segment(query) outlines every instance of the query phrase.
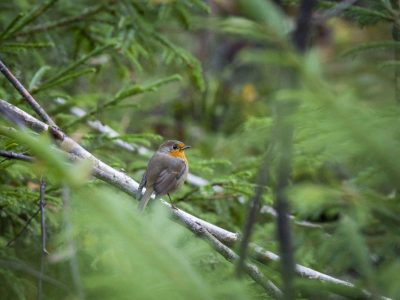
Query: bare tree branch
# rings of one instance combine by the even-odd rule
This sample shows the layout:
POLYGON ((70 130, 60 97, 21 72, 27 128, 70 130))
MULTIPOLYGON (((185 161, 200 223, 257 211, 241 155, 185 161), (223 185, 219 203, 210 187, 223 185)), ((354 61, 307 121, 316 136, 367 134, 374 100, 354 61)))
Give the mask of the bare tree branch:
POLYGON ((37 299, 42 299, 43 295, 42 288, 43 290, 43 279, 45 262, 45 258, 48 253, 46 249, 46 234, 45 211, 45 196, 46 182, 44 177, 42 176, 40 183, 40 187, 39 206, 41 218, 41 251, 40 272, 41 276, 39 276, 38 280, 37 299))
POLYGON ((0 156, 4 157, 8 159, 14 159, 29 162, 33 162, 34 160, 34 158, 30 156, 20 153, 18 153, 10 151, 0 150, 0 156))
POLYGON ((55 122, 54 122, 46 112, 32 96, 18 80, 6 66, 0 59, 0 71, 11 83, 32 108, 38 115, 44 121, 48 124, 52 126, 56 126, 55 122))
POLYGON ((46 182, 44 177, 42 177, 40 183, 40 193, 39 204, 41 215, 41 239, 42 253, 46 255, 48 254, 48 252, 46 248, 46 228, 45 211, 45 207, 46 203, 45 202, 45 198, 46 182))
MULTIPOLYGON (((310 268, 296 264, 296 274, 304 278, 313 279, 317 279, 321 281, 324 281, 350 287, 355 287, 352 283, 342 280, 333 277, 320 272, 314 270, 310 268)), ((252 254, 258 261, 264 264, 269 264, 273 262, 278 262, 280 259, 280 257, 274 253, 266 250, 259 246, 251 243, 250 248, 253 251, 252 254)))

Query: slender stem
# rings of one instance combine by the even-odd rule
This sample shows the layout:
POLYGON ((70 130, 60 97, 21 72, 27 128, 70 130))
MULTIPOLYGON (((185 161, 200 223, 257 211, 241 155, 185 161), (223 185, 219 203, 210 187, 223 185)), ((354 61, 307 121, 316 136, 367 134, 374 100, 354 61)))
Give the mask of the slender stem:
POLYGON ((239 259, 236 268, 236 274, 239 278, 243 270, 246 258, 251 236, 257 216, 260 210, 261 206, 261 202, 263 193, 269 177, 269 167, 271 160, 272 148, 273 148, 271 144, 267 149, 265 156, 264 161, 260 168, 256 186, 253 197, 249 203, 246 220, 242 233, 242 236, 239 251, 239 259))
POLYGON ((278 153, 280 153, 278 164, 277 185, 275 195, 275 202, 277 214, 277 235, 281 257, 281 269, 284 295, 284 299, 294 299, 295 295, 293 282, 295 273, 295 266, 290 226, 288 215, 288 204, 285 192, 289 182, 291 167, 291 155, 293 128, 288 122, 288 103, 278 103, 277 106, 277 125, 276 123, 278 140, 278 153))
POLYGON ((311 29, 312 11, 316 3, 316 0, 302 0, 300 4, 299 10, 299 14, 297 20, 296 28, 293 34, 293 44, 298 51, 302 53, 306 50, 311 36, 311 29))
POLYGON ((0 72, 7 78, 20 94, 28 103, 32 108, 40 117, 40 118, 48 124, 52 126, 56 126, 56 124, 50 117, 46 112, 32 96, 19 81, 6 66, 0 59, 0 72))
MULTIPOLYGON (((102 4, 97 6, 86 9, 81 15, 70 17, 63 18, 59 20, 49 23, 39 25, 30 27, 23 31, 18 32, 14 35, 20 36, 25 35, 30 35, 36 33, 50 30, 59 27, 61 27, 69 25, 75 23, 75 22, 86 21, 85 18, 86 18, 92 15, 96 14, 102 10, 108 5, 106 4, 102 4)), ((115 2, 113 1, 108 1, 111 2, 115 2)))
MULTIPOLYGON (((396 66, 394 71, 395 81, 395 85, 394 83, 395 89, 395 96, 396 102, 400 104, 400 67, 396 66)), ((392 37, 396 42, 400 42, 400 29, 398 24, 394 23, 392 29, 392 37)), ((396 61, 400 61, 400 48, 398 47, 394 47, 394 57, 396 61)))
POLYGON ((16 153, 16 152, 0 150, 0 156, 4 157, 8 159, 13 159, 25 161, 30 162, 34 161, 34 157, 29 156, 21 153, 16 153))
POLYGON ((40 272, 41 276, 39 276, 38 280, 37 299, 40 299, 39 300, 43 298, 43 279, 45 264, 45 258, 48 253, 46 249, 46 234, 45 211, 45 198, 46 182, 44 177, 42 175, 40 183, 40 188, 39 207, 41 215, 41 251, 40 272))
POLYGON ((40 195, 39 204, 41 215, 41 239, 42 253, 46 255, 48 252, 46 249, 46 228, 45 209, 46 204, 45 200, 46 182, 44 177, 41 178, 40 187, 40 195))
POLYGON ((8 247, 10 246, 24 233, 31 222, 39 213, 40 211, 40 207, 28 220, 25 224, 24 226, 13 239, 8 242, 6 246, 8 247))
POLYGON ((319 16, 313 20, 314 25, 315 24, 321 24, 327 21, 327 20, 340 14, 348 8, 356 3, 359 0, 342 0, 344 1, 340 2, 333 7, 327 10, 320 16, 319 16))
MULTIPOLYGON (((281 257, 281 275, 284 294, 283 298, 289 300, 294 299, 296 294, 294 287, 295 268, 295 264, 292 241, 289 218, 288 217, 288 202, 286 194, 291 172, 291 152, 293 141, 293 125, 291 124, 290 117, 293 111, 293 103, 290 101, 278 101, 276 104, 276 129, 278 152, 279 153, 277 179, 277 185, 275 193, 275 202, 277 214, 277 236, 281 257)), ((304 53, 308 47, 312 26, 311 22, 312 12, 316 2, 315 0, 302 0, 299 7, 299 14, 297 18, 296 26, 292 38, 293 45, 300 53, 304 53)), ((297 84, 295 76, 291 70, 287 70, 287 85, 291 88, 297 84)))

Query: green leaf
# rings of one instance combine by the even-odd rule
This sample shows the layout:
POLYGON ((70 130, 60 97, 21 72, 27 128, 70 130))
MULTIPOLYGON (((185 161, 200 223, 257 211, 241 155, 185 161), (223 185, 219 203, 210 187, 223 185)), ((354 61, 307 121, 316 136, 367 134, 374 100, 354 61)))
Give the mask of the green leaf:
POLYGON ((29 90, 31 90, 35 89, 39 86, 43 76, 44 76, 47 71, 51 69, 51 67, 47 66, 42 66, 34 75, 29 85, 29 90))
MULTIPOLYGON (((114 43, 110 43, 103 46, 98 47, 86 55, 75 61, 65 68, 44 82, 37 89, 32 91, 32 93, 34 93, 41 90, 43 86, 51 86, 55 82, 59 82, 59 80, 64 81, 64 79, 69 77, 69 73, 73 71, 75 69, 79 67, 89 59, 99 54, 112 47, 114 47, 117 45, 114 43)), ((78 72, 72 73, 71 78, 75 78, 75 77, 79 76, 79 70, 78 72)), ((89 69, 85 69, 87 70, 83 73, 85 74, 87 73, 89 69)))
POLYGON ((23 16, 23 17, 17 20, 20 22, 16 22, 14 26, 3 36, 3 39, 6 39, 10 37, 14 34, 20 31, 26 26, 31 23, 39 17, 58 1, 59 0, 49 0, 51 1, 46 1, 36 7, 23 16))
POLYGON ((181 76, 177 74, 161 79, 149 84, 145 85, 135 85, 132 87, 124 89, 117 93, 115 97, 107 102, 88 112, 83 116, 66 125, 67 128, 87 120, 88 119, 99 111, 103 109, 111 106, 115 106, 123 100, 131 96, 137 95, 143 93, 156 91, 158 87, 168 83, 181 80, 181 76))
POLYGON ((72 71, 63 76, 59 77, 55 80, 47 81, 35 89, 34 88, 35 93, 60 85, 68 81, 70 81, 82 76, 89 74, 95 73, 97 71, 96 68, 85 68, 76 71, 72 71))
POLYGON ((54 47, 54 45, 53 43, 43 42, 37 42, 35 43, 5 43, 1 45, 2 48, 21 49, 44 48, 50 48, 54 47))
POLYGON ((345 51, 342 55, 344 56, 357 55, 357 54, 371 50, 382 49, 395 49, 400 48, 400 42, 394 41, 383 41, 381 42, 376 42, 364 43, 355 47, 345 51))
POLYGON ((3 40, 4 36, 6 36, 14 27, 18 22, 24 15, 23 13, 18 13, 10 22, 0 34, 0 40, 3 40))

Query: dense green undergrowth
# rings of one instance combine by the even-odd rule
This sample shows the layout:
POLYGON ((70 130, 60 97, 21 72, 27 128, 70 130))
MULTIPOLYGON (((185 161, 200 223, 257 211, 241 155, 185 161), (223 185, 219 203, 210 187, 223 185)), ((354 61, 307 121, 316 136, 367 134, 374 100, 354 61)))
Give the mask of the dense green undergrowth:
MULTIPOLYGON (((268 145, 277 141, 276 110, 281 103, 292 107, 287 117, 294 129, 291 157, 291 180, 286 192, 293 217, 291 226, 296 262, 350 282, 374 295, 399 298, 398 276, 400 239, 398 233, 400 207, 398 193, 400 175, 399 138, 398 67, 398 9, 394 0, 360 1, 334 18, 315 26, 309 51, 301 55, 291 46, 290 38, 299 8, 299 1, 284 1, 283 11, 270 1, 209 1, 209 6, 203 1, 36 1, 19 0, 0 4, 0 58, 29 90, 62 129, 101 160, 139 181, 149 157, 122 150, 114 144, 114 140, 89 128, 85 121, 98 120, 116 130, 124 141, 153 150, 165 139, 179 139, 194 147, 187 152, 191 172, 207 179, 211 183, 203 187, 186 185, 172 197, 175 205, 214 224, 239 233, 245 223, 247 204, 254 193, 259 169, 268 145), (78 118, 69 112, 74 105, 90 112, 86 118, 78 118), (213 189, 214 185, 223 186, 223 192, 213 189)), ((0 158, 0 299, 35 299, 41 281, 43 299, 160 299, 254 299, 267 297, 262 288, 248 278, 237 280, 234 275, 234 266, 219 256, 203 241, 170 219, 156 203, 145 217, 136 214, 136 201, 114 188, 90 177, 87 163, 70 163, 52 144, 51 139, 28 132, 10 131, 6 127, 16 127, 2 117, 0 121, 0 149, 38 157, 35 163, 0 158), (41 176, 46 178, 46 215, 49 253, 41 280, 40 218, 37 213, 41 176), (8 245, 23 229, 29 219, 29 224, 12 244, 8 245)), ((266 249, 279 253, 274 217, 260 212, 252 240, 266 249)), ((298 298, 353 297, 344 292, 312 281, 298 280, 298 298)), ((273 206, 276 189, 279 151, 275 150, 269 168, 270 175, 262 205, 273 206)), ((4 77, 0 77, 0 98, 36 115, 4 77)), ((259 266, 267 277, 281 287, 278 265, 259 266)), ((316 18, 335 5, 336 1, 317 1, 316 18)))

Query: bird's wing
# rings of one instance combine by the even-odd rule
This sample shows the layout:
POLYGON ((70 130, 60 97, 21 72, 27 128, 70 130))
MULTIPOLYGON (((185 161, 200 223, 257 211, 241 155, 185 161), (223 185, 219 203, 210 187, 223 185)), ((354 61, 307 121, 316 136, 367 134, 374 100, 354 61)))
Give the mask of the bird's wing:
POLYGON ((171 192, 175 190, 186 170, 186 165, 184 161, 177 159, 176 164, 169 168, 165 169, 160 172, 154 185, 155 194, 164 195, 171 192))

